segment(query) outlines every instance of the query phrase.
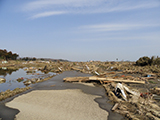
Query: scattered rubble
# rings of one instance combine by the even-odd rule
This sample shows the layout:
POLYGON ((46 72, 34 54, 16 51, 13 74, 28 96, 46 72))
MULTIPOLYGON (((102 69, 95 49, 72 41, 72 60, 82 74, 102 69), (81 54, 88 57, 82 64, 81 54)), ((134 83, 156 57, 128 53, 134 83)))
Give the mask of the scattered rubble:
POLYGON ((18 82, 21 82, 25 79, 22 77, 17 79, 18 82))
MULTIPOLYGON (((0 65, 0 67, 14 68, 25 67, 30 68, 27 70, 32 72, 30 73, 35 73, 32 71, 40 70, 43 72, 53 72, 59 74, 65 71, 70 71, 72 70, 94 75, 89 77, 76 77, 64 78, 64 82, 93 82, 101 85, 106 89, 106 94, 109 98, 113 105, 112 110, 123 115, 128 119, 141 120, 160 119, 160 82, 160 65, 150 64, 149 58, 145 59, 141 59, 136 62, 103 62, 99 61, 79 62, 67 62, 69 61, 64 62, 58 61, 46 63, 47 62, 34 61, 32 65, 28 62, 22 65, 20 61, 14 62, 9 62, 6 64, 0 65), (149 62, 145 63, 147 60, 149 62)), ((26 85, 42 81, 44 81, 40 79, 30 79, 25 82, 26 85)))
MULTIPOLYGON (((99 64, 91 62, 92 63, 84 63, 84 65, 80 66, 75 66, 71 69, 86 73, 91 73, 96 76, 86 77, 72 77, 64 78, 63 81, 66 82, 92 82, 97 83, 101 85, 105 88, 106 92, 106 94, 109 98, 113 105, 112 111, 119 113, 123 115, 127 118, 129 119, 140 120, 151 120, 149 119, 159 120, 160 118, 160 105, 158 100, 160 100, 160 95, 159 98, 160 92, 160 80, 159 71, 158 73, 154 71, 153 70, 154 66, 144 66, 142 67, 134 65, 134 63, 129 63, 125 62, 120 64, 120 63, 115 62, 111 63, 107 63, 99 62, 99 64), (151 84, 151 80, 153 81, 151 84)), ((157 66, 158 71, 159 70, 160 66, 157 66)))
MULTIPOLYGON (((129 119, 134 119, 139 120, 143 119, 148 120, 152 118, 156 119, 160 119, 160 107, 155 103, 157 102, 153 99, 153 95, 151 92, 141 93, 141 91, 137 89, 130 87, 127 84, 130 83, 131 82, 126 82, 126 84, 124 84, 124 80, 119 80, 113 81, 105 82, 106 80, 106 78, 101 78, 101 79, 98 77, 95 78, 97 79, 91 79, 96 77, 68 77, 69 78, 63 78, 64 82, 93 82, 100 83, 104 87, 106 91, 106 95, 108 96, 111 101, 111 102, 115 104, 112 109, 114 111, 123 115, 129 119), (120 81, 122 83, 119 83, 120 81)), ((136 82, 139 84, 145 84, 145 80, 144 82, 136 82)), ((159 91, 160 89, 156 89, 159 91)), ((127 79, 126 81, 128 81, 127 79)))
POLYGON ((0 78, 0 83, 2 83, 6 82, 6 79, 4 78, 0 78))
POLYGON ((50 79, 56 75, 51 75, 53 76, 49 76, 44 78, 39 77, 41 78, 36 78, 28 79, 22 83, 25 83, 23 84, 27 86, 31 84, 35 84, 36 83, 45 81, 50 79))
POLYGON ((128 86, 124 84, 122 84, 126 87, 127 86, 127 90, 125 87, 125 91, 126 99, 128 99, 124 101, 124 98, 121 92, 120 96, 118 96, 115 94, 116 84, 117 83, 111 83, 103 85, 106 90, 106 92, 110 100, 115 104, 112 110, 118 113, 122 114, 128 118, 129 119, 134 119, 141 120, 143 119, 148 120, 152 118, 157 119, 157 120, 160 119, 159 112, 160 114, 160 107, 156 104, 155 100, 152 99, 152 94, 150 93, 139 93, 141 92, 137 90, 128 86), (133 91, 129 92, 131 88, 132 90, 133 91))

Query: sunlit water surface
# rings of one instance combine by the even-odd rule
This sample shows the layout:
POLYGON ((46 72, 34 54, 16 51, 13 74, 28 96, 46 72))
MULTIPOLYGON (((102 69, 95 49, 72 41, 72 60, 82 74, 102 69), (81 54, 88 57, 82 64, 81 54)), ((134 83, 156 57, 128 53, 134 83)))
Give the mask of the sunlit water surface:
POLYGON ((46 77, 48 77, 52 75, 55 75, 55 73, 50 72, 46 74, 41 72, 42 71, 36 71, 35 73, 31 74, 27 74, 25 70, 24 69, 20 69, 16 71, 15 71, 10 74, 7 73, 7 75, 0 75, 0 78, 5 78, 6 80, 6 82, 4 83, 0 83, 0 92, 3 91, 5 91, 9 89, 12 90, 16 88, 21 88, 26 87, 23 82, 27 80, 28 79, 36 78, 40 78, 42 79, 46 77), (18 78, 22 78, 23 76, 24 80, 20 82, 17 81, 18 78))

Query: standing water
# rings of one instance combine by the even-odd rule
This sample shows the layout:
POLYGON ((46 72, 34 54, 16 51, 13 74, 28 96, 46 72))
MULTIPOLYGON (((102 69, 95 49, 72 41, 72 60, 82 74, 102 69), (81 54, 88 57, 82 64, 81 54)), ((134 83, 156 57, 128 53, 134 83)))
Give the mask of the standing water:
POLYGON ((20 69, 16 71, 9 71, 9 73, 6 69, 4 73, 4 71, 5 70, 0 69, 0 78, 5 78, 6 80, 6 82, 2 83, 0 83, 0 92, 3 91, 9 90, 7 89, 14 90, 16 88, 22 88, 26 87, 23 82, 29 79, 33 79, 38 78, 43 79, 50 76, 54 75, 54 73, 50 72, 47 74, 43 73, 40 71, 36 71, 33 73, 28 74, 27 71, 23 70, 25 69, 20 69), (24 79, 21 82, 16 80, 19 78, 24 79))

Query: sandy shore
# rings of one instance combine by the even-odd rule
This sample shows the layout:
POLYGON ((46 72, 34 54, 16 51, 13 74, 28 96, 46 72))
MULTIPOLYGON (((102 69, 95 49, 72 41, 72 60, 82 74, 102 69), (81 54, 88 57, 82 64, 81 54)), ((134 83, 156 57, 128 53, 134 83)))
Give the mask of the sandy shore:
POLYGON ((67 90, 36 90, 26 94, 24 94, 16 98, 12 101, 6 104, 6 106, 14 108, 19 109, 20 112, 16 115, 17 120, 107 120, 108 113, 104 110, 100 108, 98 104, 94 100, 97 96, 83 93, 81 90, 73 90, 69 89, 67 90))

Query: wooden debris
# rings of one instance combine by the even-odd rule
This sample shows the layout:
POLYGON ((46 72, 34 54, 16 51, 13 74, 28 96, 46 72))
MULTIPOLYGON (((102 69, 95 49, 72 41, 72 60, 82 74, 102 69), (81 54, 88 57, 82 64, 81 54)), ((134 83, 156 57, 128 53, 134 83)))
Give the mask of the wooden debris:
POLYGON ((156 117, 149 112, 145 115, 149 118, 154 120, 158 120, 160 119, 156 117))
POLYGON ((63 81, 66 82, 84 82, 89 81, 89 77, 66 77, 68 78, 64 78, 63 81))
POLYGON ((145 84, 145 81, 138 81, 130 80, 116 79, 106 78, 102 78, 94 76, 90 77, 68 77, 63 79, 65 83, 66 82, 80 82, 95 81, 100 81, 101 85, 102 84, 113 82, 119 82, 130 83, 134 83, 145 84))
POLYGON ((89 76, 89 80, 95 80, 108 81, 119 82, 130 83, 134 83, 145 84, 145 81, 138 81, 130 80, 126 79, 128 80, 118 79, 105 78, 101 78, 94 76, 90 77, 89 76))
POLYGON ((118 113, 124 115, 129 114, 129 111, 116 110, 114 110, 118 113))
POLYGON ((76 67, 72 67, 71 70, 74 70, 82 72, 83 70, 79 68, 76 67))
POLYGON ((6 79, 4 78, 0 78, 0 83, 2 83, 6 82, 6 79))
POLYGON ((100 79, 100 82, 103 86, 103 84, 107 84, 112 82, 114 81, 101 81, 100 79))
POLYGON ((117 103, 113 106, 112 111, 114 111, 118 108, 119 104, 120 103, 117 103))

